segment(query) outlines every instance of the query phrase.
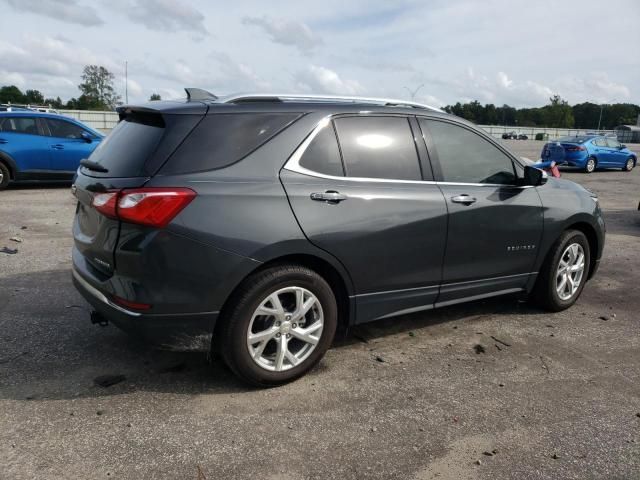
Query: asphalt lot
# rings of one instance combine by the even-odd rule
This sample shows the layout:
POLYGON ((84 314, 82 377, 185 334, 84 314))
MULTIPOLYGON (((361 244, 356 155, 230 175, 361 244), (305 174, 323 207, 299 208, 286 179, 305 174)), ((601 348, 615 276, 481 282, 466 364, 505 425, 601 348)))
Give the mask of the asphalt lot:
MULTIPOLYGON (((316 370, 297 382, 277 389, 257 390, 246 388, 221 363, 208 364, 204 356, 156 351, 127 337, 114 327, 103 328, 89 324, 87 305, 72 287, 70 277, 71 224, 75 204, 68 187, 14 187, 0 193, 0 247, 18 248, 18 254, 0 254, 0 478, 179 478, 348 479, 352 478, 473 479, 640 479, 640 293, 640 211, 640 167, 632 172, 562 173, 599 194, 609 230, 600 272, 586 287, 578 303, 568 311, 549 315, 509 296, 395 319, 358 328, 337 342, 316 370), (124 381, 106 388, 93 383, 100 375, 125 375, 124 381), (484 346, 485 353, 475 353, 477 344, 484 346)), ((519 154, 534 159, 543 143, 511 141, 510 145, 519 154)))

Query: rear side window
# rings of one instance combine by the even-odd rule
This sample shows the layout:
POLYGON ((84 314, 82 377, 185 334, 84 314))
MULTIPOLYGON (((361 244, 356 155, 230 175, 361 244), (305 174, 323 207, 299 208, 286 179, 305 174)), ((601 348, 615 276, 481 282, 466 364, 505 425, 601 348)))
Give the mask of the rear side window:
POLYGON ((331 176, 344 176, 343 166, 333 125, 330 121, 330 123, 320 130, 320 131, 306 149, 300 161, 301 166, 312 171, 331 176))
POLYGON ((484 138, 468 129, 450 123, 420 119, 421 128, 429 131, 433 139, 444 182, 500 184, 516 184, 516 178, 513 163, 510 157, 484 138))
POLYGON ((162 169, 162 174, 177 174, 218 169, 231 165, 251 153, 293 122, 299 117, 300 113, 243 113, 239 114, 210 114, 203 119, 162 169))
POLYGON ((605 139, 597 139, 593 141, 593 143, 595 146, 606 147, 607 145, 605 139))
POLYGON ((11 133, 19 133, 37 135, 38 131, 35 118, 29 117, 24 117, 6 117, 0 120, 0 131, 11 133))
POLYGON ((336 119, 335 124, 342 152, 346 174, 350 177, 357 177, 408 180, 422 180, 418 156, 412 132, 407 118, 401 117, 381 117, 345 117, 336 119))
MULTIPOLYGON (((109 170, 103 175, 96 176, 119 177, 135 177, 144 174, 144 164, 156 149, 165 132, 164 121, 160 115, 129 115, 119 122, 106 138, 105 137, 89 157, 91 161, 98 163, 109 170)), ((90 175, 96 175, 92 171, 90 175)))
POLYGON ((53 119, 47 118, 46 121, 50 131, 52 137, 56 137, 63 138, 76 139, 80 139, 82 134, 85 130, 78 126, 70 122, 62 120, 57 119, 53 119))

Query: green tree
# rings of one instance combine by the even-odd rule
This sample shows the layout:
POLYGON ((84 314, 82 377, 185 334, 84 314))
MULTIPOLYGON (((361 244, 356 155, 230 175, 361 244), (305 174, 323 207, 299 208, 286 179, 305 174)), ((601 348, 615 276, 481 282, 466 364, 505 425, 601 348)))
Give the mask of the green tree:
POLYGON ((157 101, 161 100, 161 96, 160 95, 156 93, 152 93, 149 99, 149 101, 157 101))
POLYGON ((53 108, 60 109, 64 107, 64 105, 60 97, 54 98, 48 98, 44 100, 44 105, 49 105, 53 108))
POLYGON ((75 101, 89 109, 102 110, 106 109, 113 110, 120 100, 120 96, 116 94, 113 84, 115 76, 104 67, 96 65, 89 65, 84 67, 82 78, 82 82, 78 87, 82 93, 81 97, 75 101))
POLYGON ((562 99, 559 95, 555 95, 550 98, 550 104, 542 107, 543 113, 543 121, 546 126, 558 128, 572 128, 574 125, 574 120, 573 111, 566 101, 562 99))
POLYGON ((4 86, 0 88, 0 103, 25 103, 25 97, 21 90, 15 85, 9 86, 4 86))
POLYGON ((25 103, 30 104, 43 105, 45 100, 44 96, 39 90, 30 89, 25 91, 25 103))

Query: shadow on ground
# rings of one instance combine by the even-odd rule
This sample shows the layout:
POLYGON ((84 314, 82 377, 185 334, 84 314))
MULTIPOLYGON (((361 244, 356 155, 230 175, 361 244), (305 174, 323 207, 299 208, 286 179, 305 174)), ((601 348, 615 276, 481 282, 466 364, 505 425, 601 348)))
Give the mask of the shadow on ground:
MULTIPOLYGON (((89 320, 89 307, 71 285, 69 270, 53 270, 0 278, 0 397, 20 400, 59 399, 79 398, 126 394, 141 390, 181 394, 212 393, 230 393, 251 390, 234 376, 218 358, 208 360, 205 354, 160 351, 122 332, 113 326, 103 327, 92 325, 89 320), (96 378, 105 375, 123 375, 124 380, 106 388, 93 383, 96 378)), ((469 322, 499 315, 540 313, 513 297, 504 297, 431 311, 427 314, 414 314, 354 327, 338 336, 333 347, 346 356, 353 345, 396 334, 429 329, 441 323, 465 318, 469 322)), ((323 371, 322 362, 310 375, 319 375, 323 371)))

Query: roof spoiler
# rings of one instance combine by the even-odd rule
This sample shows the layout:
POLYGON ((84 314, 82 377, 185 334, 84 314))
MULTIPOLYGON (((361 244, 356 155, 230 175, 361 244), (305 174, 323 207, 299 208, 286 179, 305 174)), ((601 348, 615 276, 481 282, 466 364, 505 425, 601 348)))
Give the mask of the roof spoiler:
POLYGON ((197 88, 189 87, 184 89, 187 95, 187 101, 214 101, 218 99, 217 96, 203 89, 197 88))

